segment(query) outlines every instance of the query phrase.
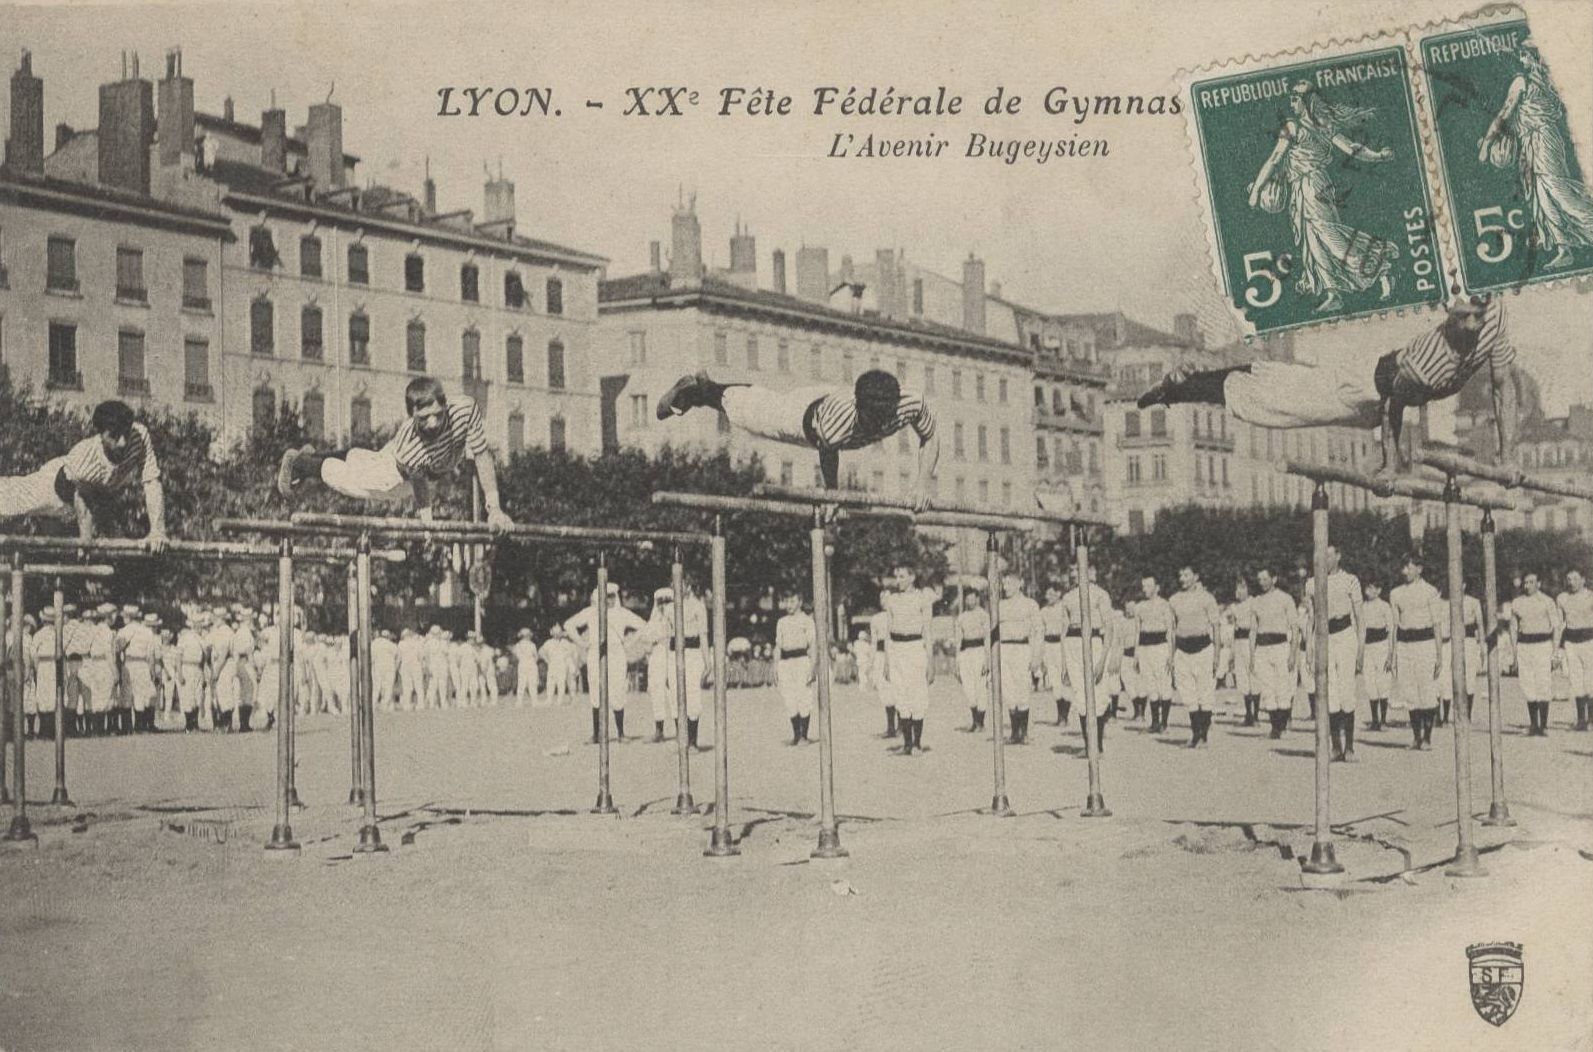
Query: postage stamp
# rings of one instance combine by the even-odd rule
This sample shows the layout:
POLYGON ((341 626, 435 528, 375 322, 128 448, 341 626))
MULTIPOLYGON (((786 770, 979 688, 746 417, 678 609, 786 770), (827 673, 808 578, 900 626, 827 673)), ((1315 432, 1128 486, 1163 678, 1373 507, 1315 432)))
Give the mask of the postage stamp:
POLYGON ((1516 15, 1432 32, 1419 38, 1418 56, 1438 152, 1437 167, 1465 287, 1470 292, 1486 292, 1593 273, 1593 200, 1575 152, 1565 107, 1523 17, 1516 15))
POLYGON ((1438 304, 1445 298, 1446 282, 1410 72, 1410 55, 1402 43, 1372 40, 1321 51, 1251 60, 1214 75, 1195 74, 1187 86, 1199 182, 1216 264, 1230 302, 1255 332, 1264 333, 1384 312, 1438 304))

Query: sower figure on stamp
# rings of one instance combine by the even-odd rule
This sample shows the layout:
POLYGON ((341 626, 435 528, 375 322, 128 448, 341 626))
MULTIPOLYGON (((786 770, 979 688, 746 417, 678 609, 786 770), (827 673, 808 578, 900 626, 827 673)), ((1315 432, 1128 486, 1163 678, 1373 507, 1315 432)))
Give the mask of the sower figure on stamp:
POLYGON ((1396 694, 1400 704, 1408 710, 1414 750, 1430 748, 1437 707, 1437 678, 1441 673, 1441 650, 1435 626, 1449 615, 1436 589, 1422 577, 1423 569, 1420 558, 1413 554, 1405 558, 1401 571, 1404 583, 1394 588, 1389 596, 1395 624, 1394 671, 1396 694))
POLYGON ((1176 635, 1173 662, 1174 687, 1189 713, 1191 729, 1190 749, 1209 745, 1209 730, 1215 693, 1217 658, 1216 638, 1220 629, 1221 616, 1215 600, 1202 584, 1199 573, 1191 566, 1186 565, 1179 571, 1180 589, 1169 601, 1176 635))
POLYGON ((1160 594, 1160 586, 1153 576, 1145 576, 1141 583, 1143 599, 1135 604, 1137 627, 1136 654, 1138 675, 1142 691, 1149 701, 1151 713, 1150 733, 1158 733, 1166 730, 1170 716, 1173 686, 1173 649, 1171 644, 1174 622, 1172 607, 1160 594))
POLYGON ((1586 731, 1593 716, 1593 590, 1586 588, 1583 574, 1573 569, 1566 574, 1567 589, 1556 598, 1564 624, 1561 640, 1561 664, 1569 684, 1569 692, 1575 700, 1576 710, 1575 731, 1586 731))
POLYGON ((1453 397, 1484 365, 1490 369, 1498 455, 1503 455, 1514 446, 1517 402, 1514 377, 1509 367, 1517 354, 1506 332, 1502 298, 1457 300, 1437 327, 1398 349, 1375 358, 1355 352, 1317 365, 1267 360, 1222 369, 1195 371, 1175 368, 1137 399, 1140 407, 1191 403, 1226 405, 1238 419, 1259 427, 1285 429, 1322 426, 1381 428, 1382 472, 1408 468, 1399 447, 1404 410, 1453 397))
POLYGON ((1287 593, 1276 587, 1276 577, 1270 569, 1262 568, 1256 572, 1258 594, 1249 600, 1246 610, 1250 632, 1247 645, 1238 659, 1247 664, 1249 677, 1259 697, 1258 708, 1267 712, 1271 728, 1269 738, 1279 740, 1284 732, 1293 700, 1296 671, 1296 613, 1293 601, 1287 593))
POLYGON ((1392 673, 1393 650, 1390 635, 1393 625, 1393 612, 1388 602, 1382 598, 1382 585, 1374 579, 1364 583, 1364 600, 1362 604, 1362 616, 1365 629, 1362 674, 1371 714, 1368 730, 1382 730, 1387 720, 1392 673))
POLYGON ((407 384, 405 395, 407 418, 383 449, 372 450, 356 447, 333 453, 316 452, 311 446, 285 452, 279 466, 277 484, 282 495, 292 497, 299 484, 314 479, 346 497, 390 503, 413 497, 422 520, 431 518, 431 488, 434 481, 451 475, 468 455, 472 461, 481 489, 487 524, 498 528, 512 523, 501 507, 494 459, 484 434, 481 411, 473 399, 463 396, 447 397, 440 383, 431 377, 416 377, 407 384))
MULTIPOLYGON (((1336 545, 1329 544, 1326 548, 1328 608, 1328 694, 1326 702, 1334 760, 1354 763, 1354 715, 1358 691, 1357 678, 1364 664, 1364 628, 1361 585, 1358 578, 1340 568, 1340 553, 1336 545)), ((1313 576, 1306 581, 1304 597, 1307 630, 1314 633, 1315 617, 1316 582, 1313 576)))
POLYGON ((817 450, 825 488, 838 489, 840 453, 864 449, 910 427, 919 439, 917 471, 910 495, 919 511, 927 505, 940 449, 934 419, 922 394, 902 390, 895 375, 873 368, 860 375, 851 389, 821 386, 778 391, 746 384, 716 383, 704 373, 682 376, 658 401, 656 413, 659 420, 681 415, 693 408, 709 408, 722 412, 731 424, 761 437, 817 450))
POLYGON ((915 748, 923 752, 922 734, 929 703, 929 689, 934 680, 933 643, 930 631, 935 593, 932 589, 918 588, 914 569, 906 565, 896 565, 892 575, 892 590, 881 594, 881 605, 885 614, 889 643, 886 652, 889 679, 902 732, 901 756, 911 756, 915 748))
POLYGON ((816 672, 813 648, 816 637, 816 628, 812 616, 803 610, 801 597, 793 592, 783 597, 780 605, 784 615, 776 622, 775 630, 777 657, 777 684, 792 730, 791 746, 811 741, 807 733, 812 714, 815 677, 816 672))
POLYGON ((970 590, 964 595, 964 608, 957 617, 954 624, 959 679, 964 698, 970 708, 971 722, 965 730, 969 733, 976 733, 984 727, 989 684, 990 620, 983 604, 983 598, 978 591, 970 590))
POLYGON ((94 433, 76 444, 65 456, 51 459, 29 475, 0 478, 0 520, 38 516, 62 518, 75 516, 81 538, 87 540, 95 536, 95 510, 117 491, 138 484, 142 489, 149 530, 146 540, 154 552, 165 548, 164 492, 159 465, 147 427, 135 420, 132 408, 120 401, 105 401, 96 406, 90 422, 94 433))
POLYGON ((1529 736, 1547 737, 1553 670, 1561 661, 1561 647, 1564 624, 1559 607, 1542 592, 1537 574, 1529 572, 1522 579, 1523 594, 1510 601, 1510 625, 1519 683, 1529 711, 1529 736))

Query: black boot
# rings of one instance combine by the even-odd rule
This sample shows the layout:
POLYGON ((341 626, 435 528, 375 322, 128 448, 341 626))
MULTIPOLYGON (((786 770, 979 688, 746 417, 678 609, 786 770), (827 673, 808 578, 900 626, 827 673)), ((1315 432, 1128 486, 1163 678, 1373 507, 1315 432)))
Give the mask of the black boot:
POLYGON ((974 733, 980 728, 979 710, 975 707, 970 706, 970 725, 966 729, 966 733, 974 733))
POLYGON ((1437 710, 1426 710, 1423 715, 1423 743, 1425 747, 1431 748, 1431 742, 1432 732, 1436 724, 1437 710))
POLYGON ((1245 727, 1249 727, 1254 725, 1255 721, 1253 714, 1251 697, 1248 695, 1243 695, 1243 717, 1241 725, 1245 727))
POLYGON ((1007 743, 1015 746, 1021 743, 1021 730, 1023 710, 1013 709, 1010 713, 1009 721, 1010 731, 1007 743))
POLYGON ((1588 726, 1590 706, 1593 704, 1587 696, 1576 698, 1577 714, 1577 721, 1574 728, 1577 731, 1586 731, 1588 726))
POLYGON ((1192 749, 1199 745, 1200 737, 1200 718, 1201 714, 1199 711, 1191 709, 1189 713, 1191 736, 1188 747, 1192 749))
POLYGON ((656 744, 664 741, 663 728, 663 720, 655 720, 655 732, 651 742, 656 744))
POLYGON ((1066 726, 1071 710, 1072 704, 1070 700, 1063 699, 1058 702, 1059 710, 1059 715, 1058 726, 1066 726))
POLYGON ((603 728, 601 720, 601 710, 594 707, 591 711, 591 723, 592 727, 590 743, 595 745, 599 743, 603 728))
POLYGON ((1336 761, 1343 761, 1342 713, 1333 713, 1329 715, 1330 729, 1330 735, 1332 754, 1332 759, 1336 761))
POLYGON ((926 751, 923 744, 924 718, 916 718, 914 721, 914 738, 915 744, 920 752, 926 751))
POLYGON ((625 740, 624 727, 624 716, 625 714, 623 710, 615 710, 613 714, 616 730, 616 739, 621 741, 625 740))
POLYGON ((1409 717, 1409 721, 1413 737, 1413 748, 1419 751, 1422 747, 1422 724, 1423 720, 1421 711, 1416 710, 1411 710, 1409 717))
MULTIPOLYGON (((184 713, 185 724, 184 731, 195 731, 199 729, 198 722, 198 711, 189 711, 184 713)), ((594 719, 594 743, 595 741, 595 717, 594 719)))
POLYGON ((1144 698, 1137 697, 1132 699, 1133 713, 1131 720, 1136 721, 1140 720, 1145 716, 1146 702, 1144 698))
POLYGON ((1107 721, 1105 717, 1097 717, 1097 739, 1096 744, 1098 753, 1104 753, 1104 740, 1107 721))
POLYGON ((250 732, 251 729, 250 724, 253 710, 253 706, 240 706, 239 713, 239 731, 245 733, 250 732))
POLYGON ((892 739, 898 737, 898 724, 897 711, 895 706, 887 706, 885 711, 886 713, 886 729, 884 737, 888 739, 892 739))
POLYGON ((792 715, 789 719, 792 731, 792 738, 788 744, 793 747, 798 745, 801 739, 800 724, 800 716, 792 715))
POLYGON ((688 719, 688 747, 692 749, 699 749, 698 741, 699 719, 688 719))
POLYGON ((1282 738, 1283 730, 1282 712, 1278 710, 1271 710, 1268 715, 1271 729, 1269 735, 1270 740, 1276 740, 1282 738))
POLYGON ((1537 704, 1540 706, 1540 736, 1548 736, 1549 729, 1550 709, 1550 702, 1544 701, 1537 704))
POLYGON ((812 739, 809 736, 809 731, 811 724, 811 715, 798 716, 799 724, 798 730, 801 741, 805 743, 810 743, 812 739))
POLYGON ((1440 713, 1436 721, 1436 725, 1441 726, 1447 725, 1449 721, 1451 712, 1451 699, 1445 698, 1440 701, 1440 713))
POLYGON ((916 721, 907 717, 901 717, 900 724, 902 743, 902 756, 911 755, 916 744, 914 734, 916 721))
POLYGON ((1354 749, 1355 727, 1355 718, 1353 713, 1346 713, 1343 725, 1344 743, 1345 747, 1343 757, 1346 762, 1356 762, 1356 757, 1354 749))

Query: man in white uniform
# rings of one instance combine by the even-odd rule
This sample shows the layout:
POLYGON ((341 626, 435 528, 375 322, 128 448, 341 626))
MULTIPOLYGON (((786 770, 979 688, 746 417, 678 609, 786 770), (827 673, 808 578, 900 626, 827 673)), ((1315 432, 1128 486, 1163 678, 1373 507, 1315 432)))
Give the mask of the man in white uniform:
POLYGON ((399 686, 396 706, 409 711, 414 711, 424 706, 426 680, 424 646, 423 641, 413 628, 405 627, 401 631, 396 649, 397 671, 399 686))
POLYGON ((815 678, 815 663, 813 649, 816 638, 816 628, 812 617, 802 609, 801 596, 791 592, 781 600, 782 617, 775 624, 778 687, 792 730, 792 747, 809 741, 808 728, 812 713, 815 678))
POLYGON ((204 700, 208 651, 203 634, 208 627, 208 615, 197 610, 186 621, 177 638, 177 647, 180 671, 180 685, 178 696, 184 718, 184 732, 198 731, 200 710, 204 700))
POLYGON ((134 718, 134 731, 152 732, 156 729, 154 723, 154 709, 156 694, 156 679, 159 656, 158 615, 151 613, 129 623, 118 633, 116 644, 120 653, 134 718))
POLYGON ((97 607, 85 608, 82 614, 87 626, 87 648, 80 675, 80 687, 87 701, 86 707, 91 723, 90 734, 99 735, 107 734, 109 715, 113 707, 113 689, 116 683, 115 660, 115 635, 108 622, 110 617, 116 613, 115 605, 107 603, 97 607))
POLYGON ((1523 594, 1511 599, 1511 632, 1516 658, 1519 684, 1528 706, 1530 725, 1528 736, 1546 737, 1548 733, 1549 707, 1552 689, 1552 669, 1558 658, 1564 625, 1559 607, 1541 591, 1537 573, 1526 573, 1522 580, 1523 594))
POLYGON ((1414 750, 1430 749, 1431 730, 1436 718, 1440 649, 1435 627, 1447 613, 1436 589, 1422 577, 1422 564, 1413 554, 1405 560, 1401 570, 1404 583, 1394 588, 1389 597, 1396 628, 1394 656, 1396 696, 1400 704, 1409 710, 1414 750))
MULTIPOLYGON (((1328 608, 1328 695, 1326 701, 1334 759, 1343 762, 1354 762, 1354 714, 1358 688, 1357 677, 1364 659, 1364 634, 1362 616, 1362 590, 1358 578, 1340 568, 1340 553, 1336 545, 1329 544, 1326 548, 1328 608)), ((1312 576, 1306 580, 1304 600, 1309 631, 1315 632, 1316 581, 1312 576)), ((1314 667, 1310 674, 1314 682, 1314 667)))
POLYGON ((1223 612, 1230 640, 1230 659, 1235 688, 1242 701, 1244 714, 1242 726, 1255 726, 1259 718, 1259 697, 1250 678, 1250 664, 1248 659, 1250 624, 1248 605, 1250 596, 1247 582, 1241 576, 1235 584, 1234 601, 1223 612))
POLYGON ((555 704, 554 698, 566 699, 570 696, 573 667, 572 657, 577 652, 569 640, 563 624, 555 624, 550 631, 550 636, 541 647, 541 656, 547 667, 547 677, 546 692, 549 704, 555 704))
POLYGON ((1173 689, 1173 653, 1172 640, 1174 617, 1171 605, 1161 596, 1159 583, 1153 576, 1145 576, 1141 583, 1143 599, 1135 605, 1138 634, 1136 644, 1136 663, 1142 691, 1149 702, 1151 713, 1150 733, 1158 733, 1167 730, 1173 689))
MULTIPOLYGON (((624 717, 628 687, 628 666, 624 638, 628 633, 644 631, 646 624, 640 617, 621 605, 619 585, 610 581, 607 593, 607 657, 606 668, 610 709, 613 714, 617 741, 625 742, 624 717)), ((599 689, 604 671, 603 655, 599 649, 597 617, 599 597, 594 589, 590 604, 568 619, 564 626, 570 637, 586 648, 589 695, 592 713, 592 744, 597 744, 606 730, 602 724, 599 689)))
POLYGON ((1250 680, 1258 696, 1259 710, 1267 712, 1271 728, 1269 739, 1280 740, 1285 730, 1294 695, 1298 650, 1296 638, 1297 620, 1295 604, 1287 593, 1276 587, 1276 578, 1270 569, 1262 568, 1256 574, 1259 593, 1248 600, 1246 611, 1251 629, 1247 651, 1241 659, 1248 663, 1250 680))
POLYGON ((1215 694, 1216 650, 1215 640, 1220 628, 1221 615, 1215 600, 1202 584, 1198 572, 1187 564, 1179 571, 1180 590, 1168 601, 1173 613, 1175 636, 1174 685, 1180 699, 1189 711, 1191 724, 1190 749, 1209 745, 1208 736, 1215 694))
POLYGON ((515 705, 519 707, 538 704, 539 673, 537 645, 533 641, 531 628, 523 627, 518 630, 516 641, 510 649, 515 664, 516 678, 515 705))
POLYGON ((1045 601, 1041 608, 1043 635, 1042 659, 1044 668, 1044 687, 1055 701, 1058 727, 1065 729, 1072 701, 1065 689, 1062 637, 1066 624, 1066 616, 1061 607, 1062 589, 1050 584, 1045 591, 1045 601))
MULTIPOLYGON (((1468 594, 1463 594, 1462 601, 1464 630, 1463 653, 1467 719, 1471 715, 1475 692, 1475 679, 1481 668, 1483 630, 1481 604, 1476 598, 1468 594)), ((1437 725, 1444 726, 1449 721, 1454 692, 1448 599, 1446 594, 1442 599, 1446 615, 1440 620, 1440 636, 1442 641, 1438 685, 1440 707, 1437 725)))
POLYGON ((1583 574, 1573 569, 1566 574, 1566 589, 1557 599, 1564 625, 1561 638, 1561 664, 1570 685, 1570 693, 1576 704, 1576 731, 1586 731, 1593 720, 1593 589, 1586 588, 1583 574))
POLYGON ((453 702, 450 692, 450 682, 452 674, 449 643, 442 628, 433 624, 428 630, 423 649, 426 674, 426 707, 432 709, 447 709, 453 702))
POLYGON ((1382 585, 1376 581, 1367 581, 1364 585, 1364 601, 1362 605, 1362 615, 1365 628, 1365 642, 1362 672, 1364 686, 1371 712, 1371 720, 1368 729, 1374 731, 1383 729, 1388 716, 1388 701, 1391 689, 1393 650, 1391 636, 1393 625, 1393 614, 1389 603, 1382 598, 1382 585))
POLYGON ((917 587, 915 570, 906 564, 893 568, 893 591, 882 593, 880 603, 887 618, 889 679, 902 731, 903 744, 900 755, 911 756, 914 750, 924 751, 922 734, 929 703, 929 687, 934 682, 933 642, 930 630, 936 593, 931 589, 917 587))
MULTIPOLYGON (((1019 575, 1009 573, 1002 576, 1003 595, 997 610, 996 645, 1000 647, 1000 676, 1004 705, 1011 715, 1010 745, 1026 744, 1030 699, 1035 675, 1042 669, 1043 624, 1038 603, 1022 593, 1022 581, 1019 575)), ((994 728, 994 733, 1000 733, 999 726, 994 728)))
POLYGON ((971 724, 966 730, 971 734, 984 728, 986 713, 986 700, 989 695, 989 667, 990 623, 989 616, 983 605, 983 597, 977 590, 969 590, 964 596, 964 609, 955 620, 955 632, 958 660, 958 671, 962 692, 971 712, 971 724))
POLYGON ((373 703, 374 707, 383 711, 390 711, 395 708, 394 693, 397 674, 397 644, 391 631, 385 629, 373 635, 371 642, 371 656, 373 703))
POLYGON ((1064 619, 1063 668, 1067 688, 1077 699, 1082 736, 1088 736, 1088 721, 1084 695, 1085 676, 1093 680, 1097 714, 1096 725, 1098 749, 1104 749, 1104 731, 1108 716, 1108 699, 1104 689, 1105 673, 1110 652, 1116 647, 1115 628, 1116 613, 1112 606, 1109 594, 1092 579, 1086 589, 1081 589, 1077 569, 1069 569, 1070 590, 1062 596, 1060 604, 1064 619), (1084 659, 1083 614, 1086 594, 1091 625, 1091 661, 1087 668, 1084 659))
POLYGON ((898 735, 898 713, 895 706, 894 695, 889 685, 888 664, 886 653, 888 638, 888 615, 882 610, 872 616, 869 623, 869 633, 873 644, 868 685, 873 688, 880 700, 886 714, 886 729, 881 738, 892 739, 898 735))

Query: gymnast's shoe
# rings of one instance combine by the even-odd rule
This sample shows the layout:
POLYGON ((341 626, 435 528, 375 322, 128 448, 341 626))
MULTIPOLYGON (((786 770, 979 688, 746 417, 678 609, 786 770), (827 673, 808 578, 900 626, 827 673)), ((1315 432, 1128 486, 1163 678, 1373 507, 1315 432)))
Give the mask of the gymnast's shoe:
POLYGON ((291 497, 294 489, 300 481, 310 476, 308 469, 314 461, 309 460, 309 455, 314 453, 314 447, 307 445, 298 449, 289 449, 285 451, 280 462, 277 477, 277 490, 283 497, 291 497))
POLYGON ((656 407, 656 416, 658 420, 666 420, 672 416, 680 416, 690 409, 708 404, 704 397, 710 387, 711 382, 705 372, 700 372, 681 376, 660 398, 656 407))
POLYGON ((1143 393, 1137 400, 1137 408, 1144 410, 1158 405, 1167 406, 1172 405, 1170 396, 1173 390, 1188 379, 1188 371, 1181 367, 1175 366, 1159 381, 1143 393))

